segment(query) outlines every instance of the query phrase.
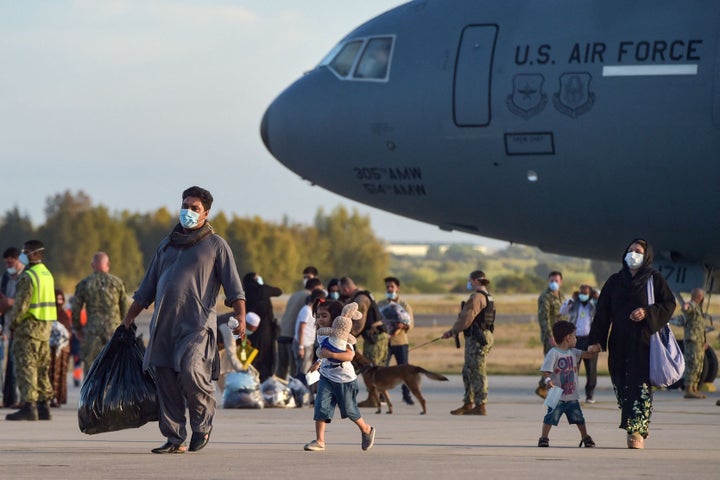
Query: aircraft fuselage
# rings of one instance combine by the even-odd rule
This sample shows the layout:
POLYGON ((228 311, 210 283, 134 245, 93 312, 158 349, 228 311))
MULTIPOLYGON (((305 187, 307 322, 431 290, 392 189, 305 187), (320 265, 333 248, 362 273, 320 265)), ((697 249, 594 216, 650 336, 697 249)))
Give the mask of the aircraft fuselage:
POLYGON ((342 196, 408 217, 452 229, 530 245, 561 254, 620 261, 627 242, 638 235, 647 238, 664 257, 691 263, 720 266, 720 195, 716 192, 720 169, 720 70, 717 39, 720 32, 720 3, 663 1, 526 1, 429 0, 407 3, 362 25, 340 42, 339 47, 357 39, 392 38, 392 46, 387 75, 380 82, 340 75, 325 62, 296 81, 269 106, 262 124, 263 139, 274 157, 302 177, 342 196))

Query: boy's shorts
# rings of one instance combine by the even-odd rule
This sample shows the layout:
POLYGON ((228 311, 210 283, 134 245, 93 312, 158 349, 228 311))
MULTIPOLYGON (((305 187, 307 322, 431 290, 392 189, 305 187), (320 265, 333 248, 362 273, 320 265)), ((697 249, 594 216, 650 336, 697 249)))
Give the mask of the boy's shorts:
POLYGON ((318 385, 318 389, 314 399, 314 420, 328 423, 332 420, 336 405, 340 410, 341 418, 349 418, 354 421, 361 418, 356 399, 358 391, 358 384, 357 380, 345 383, 339 383, 333 382, 321 375, 318 385))
POLYGON ((560 401, 553 410, 549 409, 542 422, 549 425, 557 426, 562 415, 566 414, 569 424, 585 425, 585 420, 578 400, 573 400, 571 401, 560 401))

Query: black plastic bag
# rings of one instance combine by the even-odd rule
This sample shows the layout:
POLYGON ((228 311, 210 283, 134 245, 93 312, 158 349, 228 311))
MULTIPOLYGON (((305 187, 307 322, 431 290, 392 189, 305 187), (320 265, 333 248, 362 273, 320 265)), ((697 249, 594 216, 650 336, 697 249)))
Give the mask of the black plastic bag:
POLYGON ((158 420, 158 405, 155 379, 151 372, 143 372, 143 361, 144 347, 140 338, 135 338, 136 327, 133 323, 130 330, 120 325, 93 363, 88 372, 81 389, 78 416, 80 430, 87 435, 139 427, 148 422, 158 420))

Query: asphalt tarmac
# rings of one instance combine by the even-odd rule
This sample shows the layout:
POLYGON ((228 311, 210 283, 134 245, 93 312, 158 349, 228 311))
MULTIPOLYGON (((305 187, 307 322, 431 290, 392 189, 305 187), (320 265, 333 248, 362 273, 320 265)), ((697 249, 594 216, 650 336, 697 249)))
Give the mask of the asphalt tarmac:
POLYGON ((392 415, 374 413, 374 409, 362 409, 364 417, 378 431, 373 449, 361 451, 359 430, 351 421, 337 418, 327 428, 325 452, 304 452, 303 445, 315 437, 311 408, 235 410, 218 409, 210 442, 203 451, 169 455, 150 454, 150 450, 165 442, 155 422, 136 429, 87 436, 79 431, 76 408, 80 391, 70 383, 68 404, 52 410, 52 421, 12 422, 3 420, 8 408, 0 411, 0 478, 5 479, 146 479, 276 479, 301 478, 324 479, 387 478, 398 479, 455 479, 477 477, 492 479, 560 478, 605 479, 638 477, 712 479, 720 478, 720 406, 714 405, 720 394, 712 392, 706 400, 684 400, 680 391, 657 391, 650 435, 645 450, 627 450, 624 431, 618 429, 619 414, 608 378, 600 377, 595 405, 582 404, 589 432, 597 444, 597 448, 578 448, 579 436, 577 428, 564 422, 550 431, 550 448, 537 448, 544 409, 541 400, 532 393, 538 378, 529 376, 491 376, 487 416, 451 416, 448 411, 461 405, 462 377, 454 375, 449 382, 423 381, 423 391, 428 402, 428 414, 423 416, 418 405, 410 406, 401 403, 399 388, 390 393, 395 409, 392 415))

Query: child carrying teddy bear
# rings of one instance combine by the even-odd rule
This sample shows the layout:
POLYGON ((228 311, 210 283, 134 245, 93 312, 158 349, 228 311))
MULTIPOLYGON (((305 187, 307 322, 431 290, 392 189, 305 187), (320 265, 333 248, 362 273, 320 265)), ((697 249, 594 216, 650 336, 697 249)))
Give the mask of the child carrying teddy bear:
POLYGON ((343 308, 341 314, 333 320, 331 327, 326 320, 318 316, 316 322, 319 347, 317 353, 320 359, 311 367, 310 372, 319 369, 320 375, 314 406, 314 415, 316 439, 303 446, 305 451, 325 451, 325 426, 332 421, 336 405, 340 410, 341 418, 349 418, 357 425, 361 432, 361 446, 364 451, 373 447, 376 430, 364 421, 357 406, 358 383, 356 374, 351 362, 354 352, 355 337, 349 333, 352 325, 352 320, 361 318, 357 303, 351 302, 343 308))

